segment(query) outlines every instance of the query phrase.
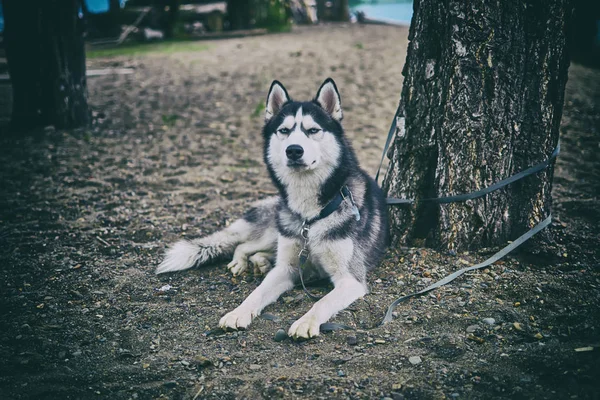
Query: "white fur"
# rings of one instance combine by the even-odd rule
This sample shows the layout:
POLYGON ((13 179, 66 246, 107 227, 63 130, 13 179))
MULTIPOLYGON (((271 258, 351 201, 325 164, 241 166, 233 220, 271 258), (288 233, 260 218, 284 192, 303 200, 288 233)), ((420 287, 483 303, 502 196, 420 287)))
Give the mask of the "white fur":
POLYGON ((339 145, 332 133, 322 130, 319 134, 307 135, 301 130, 317 127, 321 129, 311 116, 302 114, 302 108, 300 107, 295 117, 288 116, 281 125, 289 129, 295 128, 289 135, 272 135, 269 143, 268 158, 278 179, 285 185, 288 192, 288 204, 290 209, 308 219, 312 218, 319 214, 321 207, 316 196, 322 183, 330 176, 337 164, 341 153, 339 145), (286 153, 287 147, 294 144, 301 145, 305 151, 302 159, 308 167, 304 169, 295 169, 287 166, 288 159, 286 153))
POLYGON ((358 299, 367 294, 367 290, 364 284, 360 283, 351 274, 344 274, 337 279, 334 278, 334 289, 314 304, 312 308, 302 317, 293 323, 288 332, 289 336, 297 339, 302 338, 308 339, 319 335, 320 331, 320 325, 326 322, 340 311, 344 309, 358 299))
POLYGON ((239 243, 247 241, 250 237, 251 231, 251 226, 247 221, 240 219, 225 229, 204 238, 191 241, 183 240, 176 243, 169 248, 165 254, 165 258, 154 273, 158 274, 188 269, 207 262, 215 257, 232 251, 239 243))
POLYGON ((165 258, 155 271, 156 274, 183 270, 191 268, 200 261, 202 255, 199 251, 199 247, 190 242, 185 240, 180 240, 169 248, 166 253, 165 258))

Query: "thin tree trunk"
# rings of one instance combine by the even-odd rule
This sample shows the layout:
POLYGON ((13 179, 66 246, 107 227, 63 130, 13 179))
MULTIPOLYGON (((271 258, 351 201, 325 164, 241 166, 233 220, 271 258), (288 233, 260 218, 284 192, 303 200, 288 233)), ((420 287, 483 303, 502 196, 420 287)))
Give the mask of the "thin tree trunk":
MULTIPOLYGON (((403 73, 405 77, 398 116, 398 128, 388 156, 391 160, 383 187, 390 197, 421 199, 467 193, 481 189, 547 159, 557 144, 569 63, 565 47, 566 39, 565 26, 571 11, 570 0, 527 1, 511 0, 502 2, 449 0, 444 2, 433 0, 416 0, 409 36, 410 43, 403 73)), ((544 171, 479 199, 442 205, 418 201, 413 206, 392 206, 390 210, 392 241, 395 245, 414 244, 456 250, 499 244, 520 235, 545 218, 550 212, 553 168, 544 171)))
POLYGON ((3 8, 5 19, 5 29, 4 33, 6 54, 13 92, 13 102, 11 124, 14 128, 25 130, 41 124, 40 105, 40 94, 39 81, 41 73, 39 62, 40 45, 38 29, 39 11, 25 1, 9 0, 3 3, 3 8))
POLYGON ((12 124, 15 129, 25 129, 52 124, 59 128, 75 128, 87 125, 89 121, 89 113, 87 103, 87 87, 85 69, 85 55, 83 33, 83 22, 78 16, 80 5, 80 0, 46 0, 37 2, 25 2, 18 0, 9 0, 4 3, 6 14, 6 43, 7 57, 14 96, 12 124))

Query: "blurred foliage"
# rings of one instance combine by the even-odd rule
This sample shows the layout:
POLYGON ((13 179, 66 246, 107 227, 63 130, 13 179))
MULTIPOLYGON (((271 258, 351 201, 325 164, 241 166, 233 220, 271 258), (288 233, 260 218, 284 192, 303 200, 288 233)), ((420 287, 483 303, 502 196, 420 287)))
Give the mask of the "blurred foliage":
POLYGON ((291 27, 291 21, 289 13, 289 6, 287 1, 283 0, 250 0, 255 11, 255 25, 259 28, 265 28, 272 32, 290 31, 291 27))
POLYGON ((264 112, 266 108, 266 106, 264 102, 259 102, 256 106, 251 116, 252 118, 256 118, 262 115, 263 115, 264 112))

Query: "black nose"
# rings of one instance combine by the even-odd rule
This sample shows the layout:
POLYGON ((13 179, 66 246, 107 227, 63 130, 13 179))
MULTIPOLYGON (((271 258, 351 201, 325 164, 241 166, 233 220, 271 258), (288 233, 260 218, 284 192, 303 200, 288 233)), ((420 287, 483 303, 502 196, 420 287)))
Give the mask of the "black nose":
POLYGON ((303 156, 304 152, 303 148, 299 145, 293 144, 295 145, 291 145, 286 148, 286 154, 289 159, 295 161, 299 160, 302 156, 303 156))

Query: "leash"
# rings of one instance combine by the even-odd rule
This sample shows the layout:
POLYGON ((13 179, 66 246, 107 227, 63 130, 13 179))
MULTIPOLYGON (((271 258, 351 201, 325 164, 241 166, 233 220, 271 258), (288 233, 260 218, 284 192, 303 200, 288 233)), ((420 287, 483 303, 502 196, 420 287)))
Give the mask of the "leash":
POLYGON ((546 227, 551 223, 551 213, 546 219, 505 247, 496 253, 491 257, 480 263, 473 266, 463 268, 451 274, 420 291, 409 294, 401 297, 392 302, 388 308, 381 324, 382 325, 392 321, 394 309, 401 303, 413 297, 422 295, 447 284, 451 282, 465 273, 474 270, 484 268, 499 260, 546 227))
MULTIPOLYGON (((479 198, 508 185, 514 182, 541 171, 549 167, 560 152, 560 140, 556 147, 548 159, 527 169, 495 183, 483 189, 470 193, 443 197, 435 198, 429 198, 419 199, 419 202, 429 202, 441 204, 445 204, 455 202, 459 202, 479 198)), ((390 205, 405 204, 413 204, 417 200, 412 199, 386 198, 386 202, 390 205)))

